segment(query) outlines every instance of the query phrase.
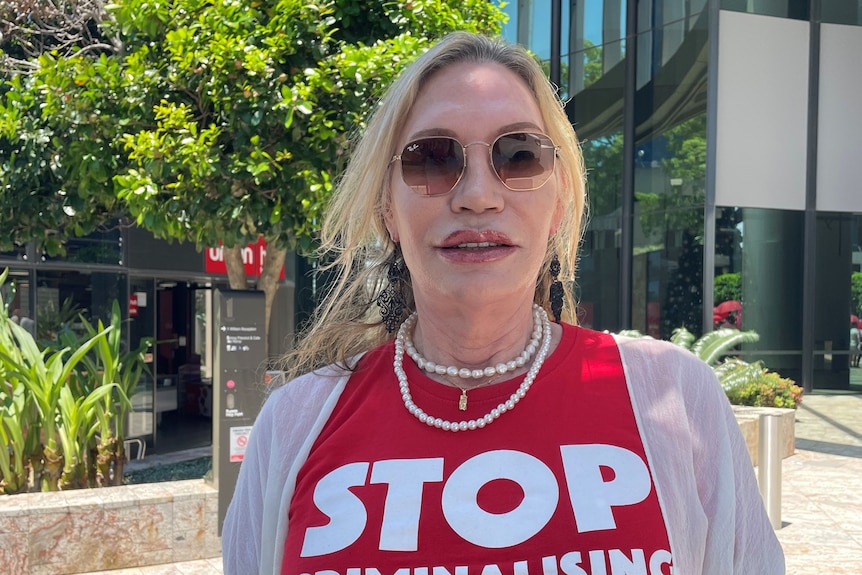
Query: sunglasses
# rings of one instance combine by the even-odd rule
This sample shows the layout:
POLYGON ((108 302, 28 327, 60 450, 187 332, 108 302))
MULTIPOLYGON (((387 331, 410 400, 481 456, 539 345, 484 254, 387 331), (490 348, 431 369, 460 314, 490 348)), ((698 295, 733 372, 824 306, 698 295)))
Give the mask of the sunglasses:
POLYGON ((473 145, 483 145, 489 148, 490 162, 497 177, 506 188, 515 191, 530 191, 538 189, 544 185, 554 172, 556 155, 559 149, 548 136, 539 133, 523 132, 512 132, 499 135, 492 144, 479 141, 464 145, 454 137, 436 136, 422 138, 412 141, 405 146, 400 154, 393 156, 391 162, 400 161, 403 181, 417 194, 428 196, 444 195, 452 191, 466 172, 466 148, 473 145))

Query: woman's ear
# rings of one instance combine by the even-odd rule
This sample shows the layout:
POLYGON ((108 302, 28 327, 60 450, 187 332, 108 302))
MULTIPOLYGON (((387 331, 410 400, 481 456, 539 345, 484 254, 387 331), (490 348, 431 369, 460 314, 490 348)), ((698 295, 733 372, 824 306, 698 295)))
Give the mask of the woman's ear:
POLYGON ((391 212, 387 212, 384 216, 386 227, 389 233, 389 235, 393 243, 400 243, 400 237, 397 228, 391 217, 391 212))
POLYGON ((549 237, 553 237, 558 231, 564 216, 564 204, 562 196, 566 191, 564 174, 561 173, 556 176, 558 185, 557 187, 556 200, 554 210, 551 221, 549 233, 549 237))
POLYGON ((400 241, 400 237, 395 217, 392 210, 391 200, 387 200, 386 205, 383 211, 383 217, 386 228, 393 243, 397 243, 400 241))

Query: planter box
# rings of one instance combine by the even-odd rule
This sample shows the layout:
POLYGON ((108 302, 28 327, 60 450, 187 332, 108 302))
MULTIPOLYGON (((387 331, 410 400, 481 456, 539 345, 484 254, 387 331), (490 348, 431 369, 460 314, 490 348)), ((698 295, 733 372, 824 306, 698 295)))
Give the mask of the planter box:
POLYGON ((221 556, 221 542, 217 534, 218 492, 203 480, 194 480, 46 493, 33 493, 1 497, 0 503, 0 571, 7 573, 41 575, 59 575, 144 566, 217 557, 221 556))
POLYGON ((781 419, 781 449, 782 459, 789 457, 795 453, 795 418, 796 410, 784 408, 738 406, 733 405, 733 409, 736 419, 747 445, 752 464, 757 467, 759 431, 759 418, 761 414, 777 414, 781 419))

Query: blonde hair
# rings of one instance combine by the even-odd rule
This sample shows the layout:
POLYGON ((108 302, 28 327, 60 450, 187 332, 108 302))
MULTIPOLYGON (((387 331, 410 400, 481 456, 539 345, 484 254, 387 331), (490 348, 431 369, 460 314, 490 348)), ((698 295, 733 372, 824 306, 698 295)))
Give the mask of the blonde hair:
MULTIPOLYGON (((456 32, 445 37, 406 69, 391 86, 370 118, 363 136, 357 143, 350 162, 335 190, 322 229, 319 256, 334 276, 330 288, 296 347, 282 359, 287 380, 329 364, 339 364, 349 368, 348 359, 394 338, 383 326, 375 301, 381 290, 386 287, 388 262, 399 247, 388 236, 383 215, 389 201, 388 170, 398 137, 421 89, 436 71, 457 63, 496 63, 510 70, 523 80, 536 98, 548 136, 559 146, 557 169, 563 218, 558 232, 550 239, 536 286, 534 301, 549 310, 548 291, 552 281, 548 269, 555 252, 559 257, 564 294, 563 321, 575 322, 575 305, 572 293, 574 275, 585 213, 585 188, 582 156, 575 133, 554 90, 537 62, 521 47, 503 40, 465 32, 456 32)), ((415 310, 408 272, 404 291, 407 314, 415 310)))

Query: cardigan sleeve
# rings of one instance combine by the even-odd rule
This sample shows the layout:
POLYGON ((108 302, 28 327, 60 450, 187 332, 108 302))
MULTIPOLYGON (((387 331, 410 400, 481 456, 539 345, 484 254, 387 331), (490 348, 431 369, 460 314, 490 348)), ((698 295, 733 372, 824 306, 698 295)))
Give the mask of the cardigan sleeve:
POLYGON ((298 471, 306 459, 313 443, 328 419, 351 373, 331 367, 298 378, 277 389, 269 396, 253 426, 235 490, 223 525, 222 542, 224 573, 228 575, 276 574, 280 572, 284 541, 287 533, 287 513, 298 471))
POLYGON ((676 572, 715 575, 778 575, 784 573, 784 555, 766 514, 745 444, 729 403, 711 368, 691 353, 669 343, 648 339, 617 338, 627 379, 650 465, 654 473, 657 491, 667 522, 676 572))

